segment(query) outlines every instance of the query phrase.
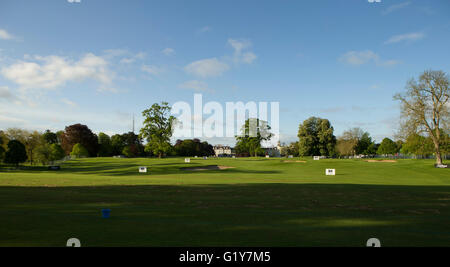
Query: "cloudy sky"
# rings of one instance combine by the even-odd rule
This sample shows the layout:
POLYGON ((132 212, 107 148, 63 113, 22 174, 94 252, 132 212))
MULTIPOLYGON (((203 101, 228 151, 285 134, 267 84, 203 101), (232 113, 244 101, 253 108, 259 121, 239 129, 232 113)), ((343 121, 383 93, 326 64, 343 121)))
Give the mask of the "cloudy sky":
MULTIPOLYGON (((279 101, 281 140, 286 142, 295 140, 299 123, 311 116, 329 118, 337 136, 350 127, 360 127, 369 132, 379 141, 385 136, 392 137, 395 132, 399 116, 398 104, 391 99, 394 94, 403 90, 408 78, 417 77, 425 68, 450 72, 450 2, 446 0, 410 1, 383 0, 379 3, 371 3, 367 0, 325 1, 271 1, 267 0, 187 1, 52 0, 46 1, 0 0, 0 129, 15 127, 42 130, 58 130, 74 123, 86 123, 94 132, 121 133, 131 130, 132 113, 136 114, 136 129, 142 124, 141 112, 155 102, 167 101, 172 104, 178 101, 193 102, 194 93, 203 93, 203 101, 216 101, 224 105, 228 101, 279 101)), ((216 139, 214 143, 229 141, 216 139)))

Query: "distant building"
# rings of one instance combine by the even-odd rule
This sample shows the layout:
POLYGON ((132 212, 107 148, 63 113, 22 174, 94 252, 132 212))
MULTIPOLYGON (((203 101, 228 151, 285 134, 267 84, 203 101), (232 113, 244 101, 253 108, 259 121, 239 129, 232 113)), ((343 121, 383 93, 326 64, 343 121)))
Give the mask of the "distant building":
POLYGON ((216 157, 231 157, 233 154, 232 148, 229 146, 217 145, 213 147, 214 152, 216 157))
POLYGON ((282 146, 281 145, 279 141, 276 147, 272 147, 264 148, 265 154, 270 156, 271 157, 281 157, 281 150, 282 146))

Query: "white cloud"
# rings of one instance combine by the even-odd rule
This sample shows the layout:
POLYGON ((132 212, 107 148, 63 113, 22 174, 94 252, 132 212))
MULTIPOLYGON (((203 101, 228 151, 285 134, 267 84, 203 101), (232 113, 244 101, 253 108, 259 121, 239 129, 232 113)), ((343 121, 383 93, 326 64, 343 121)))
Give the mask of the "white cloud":
POLYGON ((389 6, 388 8, 382 11, 382 15, 387 15, 393 12, 406 7, 410 5, 412 3, 410 2, 405 2, 401 3, 389 6))
POLYGON ((350 65, 354 65, 357 66, 369 63, 375 63, 376 65, 383 66, 390 66, 395 65, 400 63, 399 61, 393 60, 387 60, 385 61, 380 59, 379 55, 370 50, 365 50, 367 51, 350 51, 346 53, 339 58, 339 61, 350 65))
POLYGON ((103 58, 90 53, 85 55, 77 61, 70 60, 59 56, 49 56, 45 57, 39 56, 35 56, 33 61, 21 61, 1 69, 1 74, 9 80, 17 84, 23 89, 33 88, 52 89, 58 87, 63 86, 68 82, 80 82, 88 79, 92 79, 97 81, 104 85, 110 85, 115 74, 108 70, 108 62, 103 58))
POLYGON ((195 91, 210 91, 206 82, 195 80, 190 80, 192 81, 187 81, 179 85, 180 88, 185 89, 191 89, 195 91))
POLYGON ((171 48, 166 48, 162 50, 162 53, 167 56, 173 55, 175 54, 175 50, 171 48))
POLYGON ((9 33, 5 30, 4 29, 0 29, 0 39, 5 40, 10 40, 14 39, 14 36, 9 33))
POLYGON ((235 52, 240 54, 242 51, 243 50, 248 48, 251 47, 252 44, 251 43, 249 40, 241 39, 242 40, 233 39, 229 38, 231 39, 228 39, 228 43, 234 48, 235 52))
POLYGON ((78 105, 74 102, 66 98, 60 100, 62 101, 62 102, 67 105, 71 107, 77 107, 78 105))
POLYGON ((128 50, 124 49, 108 49, 103 51, 106 55, 106 57, 111 58, 111 57, 115 57, 127 55, 130 53, 128 50))
POLYGON ((5 99, 9 100, 14 98, 14 97, 9 88, 10 87, 4 86, 0 86, 0 101, 1 99, 5 99))
POLYGON ((142 60, 146 57, 146 53, 142 52, 132 55, 129 57, 124 58, 120 60, 120 63, 125 64, 129 64, 133 63, 138 60, 142 60))
POLYGON ((384 43, 386 44, 397 43, 399 42, 406 41, 410 42, 422 39, 425 37, 425 34, 418 32, 414 33, 412 33, 397 35, 393 36, 384 43))
POLYGON ((27 121, 22 119, 16 118, 10 116, 6 116, 0 115, 0 122, 7 123, 26 123, 27 121))
POLYGON ((187 73, 204 78, 208 77, 212 77, 219 76, 223 73, 229 69, 229 67, 227 64, 220 61, 216 58, 208 58, 210 59, 205 59, 193 62, 186 66, 184 69, 187 73))
POLYGON ((67 2, 72 3, 81 3, 81 0, 67 0, 67 2))
POLYGON ((252 52, 243 52, 244 50, 248 50, 252 45, 252 44, 249 40, 245 39, 230 39, 232 38, 228 39, 228 44, 233 47, 234 51, 233 61, 236 63, 240 63, 242 62, 247 64, 251 64, 258 57, 252 52))
POLYGON ((349 51, 339 58, 340 61, 352 65, 360 65, 365 64, 371 61, 377 61, 379 60, 379 56, 373 52, 369 50, 365 50, 367 51, 349 51))
POLYGON ((244 53, 242 57, 242 61, 245 63, 250 64, 255 60, 257 59, 257 57, 254 53, 250 52, 246 52, 248 53, 244 53))
POLYGON ((164 68, 158 67, 154 65, 142 65, 141 70, 147 73, 157 76, 164 72, 164 68))
POLYGON ((199 34, 209 32, 212 30, 212 27, 208 26, 205 26, 197 30, 198 35, 199 34))

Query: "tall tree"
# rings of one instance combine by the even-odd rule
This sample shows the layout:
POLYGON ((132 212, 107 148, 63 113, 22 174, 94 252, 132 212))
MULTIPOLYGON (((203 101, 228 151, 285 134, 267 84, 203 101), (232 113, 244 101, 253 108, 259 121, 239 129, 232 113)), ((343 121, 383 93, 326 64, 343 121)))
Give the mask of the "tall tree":
POLYGON ((421 135, 415 133, 411 133, 407 138, 401 149, 401 153, 406 154, 411 154, 417 156, 423 157, 429 155, 433 153, 434 147, 433 143, 431 139, 421 135))
POLYGON ((341 137, 339 137, 337 147, 339 153, 344 156, 359 155, 363 154, 365 155, 376 154, 371 152, 373 151, 368 149, 373 143, 372 139, 369 133, 364 131, 360 128, 351 128, 343 133, 341 137))
POLYGON ((4 144, 3 136, 1 134, 0 137, 0 164, 3 161, 4 157, 5 150, 3 146, 4 144))
POLYGON ((145 149, 147 152, 151 152, 156 155, 160 158, 165 154, 171 149, 170 140, 173 133, 174 128, 175 116, 169 116, 172 107, 169 107, 167 102, 162 102, 160 106, 158 103, 153 104, 150 108, 143 111, 142 114, 144 117, 144 124, 140 131, 140 138, 146 139, 147 143, 145 149))
POLYGON ((34 159, 36 155, 36 148, 40 145, 41 141, 41 135, 39 132, 35 131, 31 132, 27 130, 16 128, 7 129, 6 134, 9 140, 17 140, 24 144, 27 152, 29 162, 34 165, 34 159))
POLYGON ((57 134, 50 131, 51 130, 46 130, 43 135, 43 138, 46 143, 50 144, 54 144, 58 143, 58 138, 57 134))
POLYGON ((245 122, 241 129, 241 134, 235 137, 237 142, 236 147, 239 153, 247 152, 250 155, 256 157, 258 153, 262 150, 261 146, 261 142, 270 140, 273 135, 270 131, 271 128, 266 121, 260 120, 256 118, 248 118, 245 122))
POLYGON ((335 153, 336 138, 333 133, 334 129, 329 121, 330 120, 315 117, 311 117, 304 121, 299 127, 298 135, 299 139, 299 152, 300 156, 312 156, 314 155, 331 156, 335 153))
POLYGON ((21 162, 22 163, 26 161, 27 159, 27 155, 25 147, 26 146, 19 141, 17 140, 12 140, 8 142, 8 149, 5 154, 5 163, 14 164, 15 164, 17 168, 21 162))
POLYGON ((381 143, 378 149, 377 153, 380 155, 393 155, 397 153, 398 153, 398 147, 396 143, 390 139, 388 138, 384 138, 381 143))
POLYGON ((61 136, 61 145, 64 150, 68 155, 72 150, 74 145, 79 143, 89 152, 89 156, 93 157, 97 156, 98 146, 98 139, 96 135, 85 125, 79 124, 75 124, 69 126, 65 128, 65 132, 61 136))
POLYGON ((125 139, 122 135, 118 134, 116 134, 111 137, 112 154, 115 155, 121 155, 121 154, 123 150, 126 145, 125 143, 125 139))
POLYGON ((50 145, 50 158, 49 158, 52 163, 55 161, 63 159, 65 155, 65 153, 61 146, 58 144, 55 143, 50 145))
POLYGON ((113 150, 111 142, 111 138, 106 134, 102 132, 101 131, 98 135, 98 139, 99 147, 98 155, 101 157, 107 157, 112 155, 113 150))
POLYGON ((448 76, 445 72, 429 70, 420 75, 418 82, 412 79, 407 83, 406 92, 402 94, 395 94, 394 99, 401 102, 401 106, 402 114, 405 120, 402 124, 402 128, 409 133, 421 133, 426 132, 433 141, 437 164, 442 164, 441 147, 442 137, 440 127, 448 129, 449 123, 449 86, 450 82, 448 76))

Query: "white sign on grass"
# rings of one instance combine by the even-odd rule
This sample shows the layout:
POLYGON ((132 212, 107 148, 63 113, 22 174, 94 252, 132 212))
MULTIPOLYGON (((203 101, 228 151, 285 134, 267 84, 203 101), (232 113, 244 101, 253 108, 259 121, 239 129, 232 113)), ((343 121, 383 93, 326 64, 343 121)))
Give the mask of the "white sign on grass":
POLYGON ((313 159, 316 160, 320 160, 320 156, 314 156, 313 159))
POLYGON ((139 172, 142 173, 147 173, 147 167, 139 167, 139 172))
POLYGON ((266 155, 266 158, 270 158, 270 155, 266 155))
POLYGON ((293 158, 293 155, 289 155, 288 158, 293 158))
POLYGON ((334 175, 332 176, 336 175, 336 173, 335 169, 326 169, 326 175, 334 175))
POLYGON ((185 163, 190 163, 190 158, 185 158, 185 163))

